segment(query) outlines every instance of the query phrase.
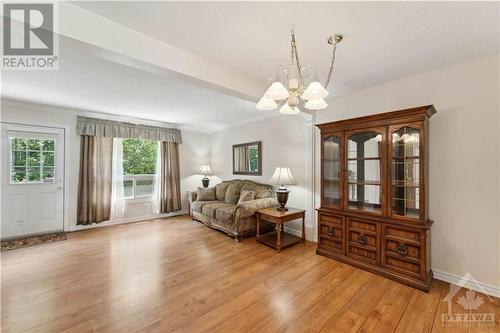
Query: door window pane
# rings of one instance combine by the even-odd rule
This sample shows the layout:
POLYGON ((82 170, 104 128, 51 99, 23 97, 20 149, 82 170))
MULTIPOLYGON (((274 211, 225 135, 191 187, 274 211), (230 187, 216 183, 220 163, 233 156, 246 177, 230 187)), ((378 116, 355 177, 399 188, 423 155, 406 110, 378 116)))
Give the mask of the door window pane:
POLYGON ((40 167, 36 167, 34 168, 28 168, 27 176, 28 182, 41 182, 41 169, 40 167))
POLYGON ((28 139, 28 150, 31 150, 40 151, 40 141, 42 140, 34 139, 28 139))
POLYGON ((392 208, 393 214, 410 217, 418 218, 420 213, 419 201, 420 199, 419 193, 420 179, 420 133, 418 129, 407 127, 403 127, 392 134, 392 208))
POLYGON ((45 151, 54 151, 54 140, 41 140, 42 150, 45 151))
POLYGON ((11 178, 11 183, 55 183, 55 154, 54 150, 55 144, 55 140, 51 139, 36 139, 17 137, 10 137, 10 153, 11 157, 10 162, 11 178))
POLYGON ((11 168, 11 182, 14 183, 20 183, 25 182, 27 181, 26 176, 26 168, 24 167, 15 167, 11 168))
POLYGON ((44 183, 54 183, 54 168, 52 167, 44 167, 43 170, 42 175, 42 179, 44 183))
POLYGON ((41 152, 39 151, 28 151, 28 166, 36 166, 40 167, 41 165, 41 152))
POLYGON ((323 141, 323 159, 324 157, 323 166, 323 200, 326 205, 335 206, 340 206, 340 178, 341 167, 340 152, 340 146, 341 138, 334 136, 330 136, 323 141))
POLYGON ((12 162, 13 166, 20 167, 24 167, 26 164, 26 152, 25 150, 19 151, 20 150, 15 150, 13 151, 12 152, 12 162))
POLYGON ((348 180, 348 205, 349 209, 369 211, 378 213, 381 212, 382 184, 381 186, 381 160, 382 142, 383 138, 382 134, 374 131, 368 131, 351 135, 348 139, 348 160, 347 164, 348 180))
POLYGON ((54 152, 43 152, 43 165, 46 166, 54 166, 54 152))

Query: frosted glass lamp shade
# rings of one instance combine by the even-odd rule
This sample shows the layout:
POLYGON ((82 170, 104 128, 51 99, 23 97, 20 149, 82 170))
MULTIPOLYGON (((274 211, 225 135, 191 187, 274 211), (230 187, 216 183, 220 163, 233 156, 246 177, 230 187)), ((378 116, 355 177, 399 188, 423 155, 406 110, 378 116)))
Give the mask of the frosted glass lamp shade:
POLYGON ((295 180, 293 178, 291 172, 289 168, 285 166, 281 166, 276 168, 274 173, 272 177, 271 177, 269 181, 271 184, 278 185, 295 185, 297 184, 295 180))
POLYGON ((320 110, 325 109, 328 105, 324 99, 318 99, 314 100, 310 100, 305 103, 305 108, 309 109, 310 110, 320 110))
POLYGON ((280 113, 289 115, 298 114, 300 111, 296 106, 292 107, 286 103, 281 107, 280 112, 280 113))
POLYGON ((275 100, 282 100, 287 98, 290 96, 288 91, 285 87, 281 82, 274 82, 267 90, 264 94, 264 96, 270 99, 275 100))
POLYGON ((200 174, 204 174, 202 175, 206 176, 211 174, 211 170, 209 165, 202 165, 199 170, 200 174))
POLYGON ((327 90, 317 81, 312 81, 308 86, 304 92, 302 93, 301 98, 305 100, 313 100, 322 99, 326 97, 329 94, 327 90))
POLYGON ((278 105, 277 104, 275 101, 265 96, 263 96, 257 104, 256 106, 258 110, 264 110, 264 111, 276 109, 278 105))

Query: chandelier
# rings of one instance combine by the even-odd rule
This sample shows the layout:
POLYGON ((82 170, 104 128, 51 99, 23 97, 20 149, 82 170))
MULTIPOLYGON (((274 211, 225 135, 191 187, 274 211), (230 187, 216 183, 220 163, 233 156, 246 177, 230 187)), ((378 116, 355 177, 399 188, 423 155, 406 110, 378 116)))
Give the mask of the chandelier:
POLYGON ((268 87, 263 96, 256 105, 258 110, 273 110, 279 107, 282 114, 296 114, 300 112, 299 106, 303 106, 309 110, 318 110, 325 109, 328 105, 324 99, 329 94, 325 87, 328 86, 333 70, 337 45, 342 41, 343 37, 341 34, 336 34, 327 39, 328 43, 333 47, 330 67, 325 84, 322 86, 313 67, 309 65, 302 67, 299 60, 299 56, 297 50, 294 30, 292 28, 291 33, 291 64, 287 67, 283 66, 279 66, 276 72, 276 76, 268 81, 268 87))

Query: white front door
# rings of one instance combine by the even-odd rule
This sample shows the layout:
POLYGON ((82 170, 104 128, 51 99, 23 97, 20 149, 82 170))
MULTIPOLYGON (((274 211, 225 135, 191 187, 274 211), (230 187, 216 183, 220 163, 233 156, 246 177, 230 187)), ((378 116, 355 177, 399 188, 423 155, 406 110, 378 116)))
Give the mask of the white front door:
POLYGON ((21 125, 6 123, 1 123, 1 132, 1 235, 1 239, 59 231, 63 231, 64 191, 64 129, 47 127, 21 125))

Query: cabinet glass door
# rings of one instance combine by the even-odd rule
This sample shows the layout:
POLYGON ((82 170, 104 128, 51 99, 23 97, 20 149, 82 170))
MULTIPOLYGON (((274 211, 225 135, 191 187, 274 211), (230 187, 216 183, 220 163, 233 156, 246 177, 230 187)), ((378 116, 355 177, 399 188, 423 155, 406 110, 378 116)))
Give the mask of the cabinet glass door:
POLYGON ((391 197, 392 215, 396 215, 413 218, 419 218, 420 214, 420 170, 421 166, 420 159, 420 129, 411 127, 402 127, 396 131, 392 131, 392 182, 391 197))
POLYGON ((341 197, 341 143, 342 139, 341 136, 332 135, 324 138, 322 143, 323 145, 323 177, 322 181, 323 187, 322 191, 323 195, 323 200, 322 204, 326 206, 336 207, 340 207, 341 197))
POLYGON ((347 171, 348 173, 347 178, 348 208, 352 210, 359 210, 380 213, 382 212, 382 197, 383 199, 381 178, 382 172, 382 165, 384 129, 353 133, 348 136, 347 147, 347 171))

